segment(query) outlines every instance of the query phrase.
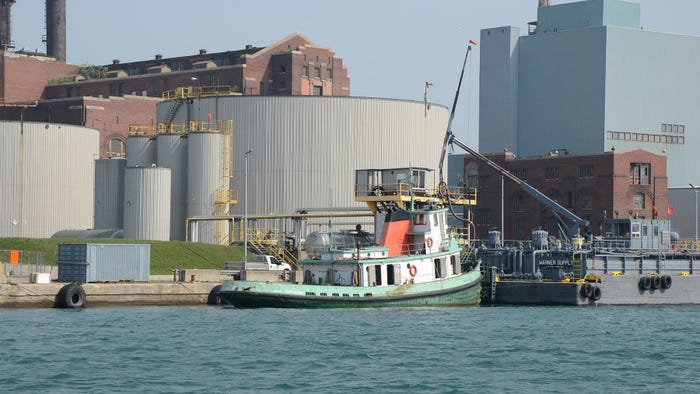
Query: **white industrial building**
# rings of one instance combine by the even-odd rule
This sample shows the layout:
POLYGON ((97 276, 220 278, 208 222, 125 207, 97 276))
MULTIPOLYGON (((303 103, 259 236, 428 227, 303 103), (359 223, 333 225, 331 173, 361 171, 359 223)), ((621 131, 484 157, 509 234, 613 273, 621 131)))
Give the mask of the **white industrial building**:
POLYGON ((95 158, 99 157, 99 132, 93 129, 69 125, 26 122, 0 122, 0 155, 2 162, 0 169, 0 183, 2 187, 2 196, 0 206, 0 237, 21 237, 48 238, 59 230, 72 229, 89 229, 93 227, 94 215, 93 203, 95 195, 95 158))
POLYGON ((158 133, 156 137, 136 136, 129 139, 127 154, 128 166, 157 166, 171 169, 171 239, 185 239, 185 217, 213 215, 243 215, 246 201, 245 168, 245 152, 252 151, 248 156, 247 214, 251 215, 290 214, 301 208, 322 207, 360 207, 364 204, 354 202, 354 178, 356 169, 371 168, 423 167, 437 168, 448 118, 447 108, 433 104, 427 111, 424 103, 412 101, 353 97, 307 97, 226 96, 185 99, 178 108, 169 100, 158 105, 158 118, 161 123, 173 108, 177 108, 167 132, 158 133), (226 171, 226 164, 220 155, 227 138, 220 133, 209 133, 205 130, 181 133, 176 125, 206 124, 208 119, 233 121, 230 159, 230 190, 237 194, 237 204, 221 209, 217 207, 215 194, 222 186, 219 180, 226 171))

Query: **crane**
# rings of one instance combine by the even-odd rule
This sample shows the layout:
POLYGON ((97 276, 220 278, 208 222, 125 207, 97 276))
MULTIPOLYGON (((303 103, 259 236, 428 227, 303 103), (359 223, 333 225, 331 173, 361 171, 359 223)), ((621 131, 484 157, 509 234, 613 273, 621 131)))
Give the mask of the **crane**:
POLYGON ((554 212, 562 226, 567 228, 564 235, 569 239, 580 235, 580 228, 588 226, 589 222, 579 217, 550 198, 546 195, 511 173, 458 139, 454 134, 452 130, 452 125, 458 100, 467 60, 473 44, 477 44, 470 40, 465 57, 453 103, 443 144, 439 165, 439 188, 440 192, 446 194, 448 189, 444 177, 443 166, 448 147, 455 145, 462 149, 484 164, 515 183, 525 192, 537 200, 544 206, 550 209, 554 212), (563 220, 562 218, 566 219, 570 224, 563 220))

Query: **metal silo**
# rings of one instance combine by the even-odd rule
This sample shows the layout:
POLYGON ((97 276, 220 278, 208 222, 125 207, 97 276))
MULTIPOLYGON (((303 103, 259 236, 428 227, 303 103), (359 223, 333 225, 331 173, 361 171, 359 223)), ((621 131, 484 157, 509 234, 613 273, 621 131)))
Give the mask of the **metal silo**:
POLYGON ((94 229, 123 229, 124 203, 124 176, 126 165, 126 160, 122 158, 112 158, 108 159, 99 159, 95 161, 95 218, 94 229))
POLYGON ((171 176, 170 236, 172 240, 185 240, 185 222, 187 215, 187 166, 188 158, 187 154, 188 136, 185 134, 158 134, 157 139, 157 161, 158 167, 171 168, 171 176))
POLYGON ((129 135, 127 141, 126 151, 127 167, 149 167, 153 164, 157 164, 157 156, 156 152, 157 148, 155 137, 144 135, 129 135))
MULTIPOLYGON (((228 189, 228 177, 224 174, 226 165, 224 161, 226 153, 223 133, 218 132, 189 132, 188 151, 187 197, 187 217, 207 215, 219 215, 229 213, 222 207, 218 206, 215 196, 218 190, 228 189)), ((226 222, 203 222, 197 225, 197 232, 192 235, 192 241, 207 243, 226 243, 227 239, 226 228, 226 222)))
POLYGON ((152 240, 161 240, 166 241, 170 239, 171 170, 167 168, 155 167, 127 167, 125 173, 124 216, 124 238, 129 239, 152 240))
POLYGON ((76 126, 28 122, 0 122, 0 156, 2 160, 0 167, 0 183, 3 189, 0 207, 0 237, 26 237, 47 238, 59 230, 94 228, 94 203, 95 159, 99 157, 99 134, 97 130, 76 126))

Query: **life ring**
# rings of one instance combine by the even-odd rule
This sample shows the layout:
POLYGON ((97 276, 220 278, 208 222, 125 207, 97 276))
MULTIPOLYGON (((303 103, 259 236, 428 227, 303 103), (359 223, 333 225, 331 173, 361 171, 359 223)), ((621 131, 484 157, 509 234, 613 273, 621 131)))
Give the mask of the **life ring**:
POLYGON ((409 268, 409 272, 412 277, 415 277, 417 273, 417 269, 416 265, 411 265, 409 268))
POLYGON ((661 288, 663 289, 667 289, 671 287, 672 283, 672 278, 668 275, 662 275, 661 278, 661 288))
POLYGON ((590 297, 589 295, 590 300, 595 301, 601 300, 600 299, 602 295, 602 292, 600 288, 601 287, 596 286, 594 287, 592 287, 590 297))
POLYGON ((592 292, 592 287, 590 283, 584 283, 583 285, 582 283, 580 290, 580 294, 582 298, 587 298, 591 296, 592 292))
POLYGON ((70 283, 61 288, 56 296, 55 305, 58 308, 83 308, 86 303, 86 293, 81 285, 74 283, 70 283))
POLYGON ((426 239, 426 243, 429 248, 431 248, 433 245, 433 239, 431 237, 427 237, 426 239))

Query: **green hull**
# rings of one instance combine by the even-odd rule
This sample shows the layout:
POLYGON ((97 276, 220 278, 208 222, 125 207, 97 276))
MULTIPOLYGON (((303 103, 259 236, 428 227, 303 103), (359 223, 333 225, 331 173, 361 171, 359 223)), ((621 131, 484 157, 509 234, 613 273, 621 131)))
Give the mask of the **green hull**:
POLYGON ((380 307, 448 306, 476 305, 480 302, 481 278, 478 269, 455 277, 423 283, 376 287, 366 287, 311 285, 275 282, 225 281, 219 293, 222 300, 238 308, 258 308, 262 307, 279 308, 345 308, 380 307))

